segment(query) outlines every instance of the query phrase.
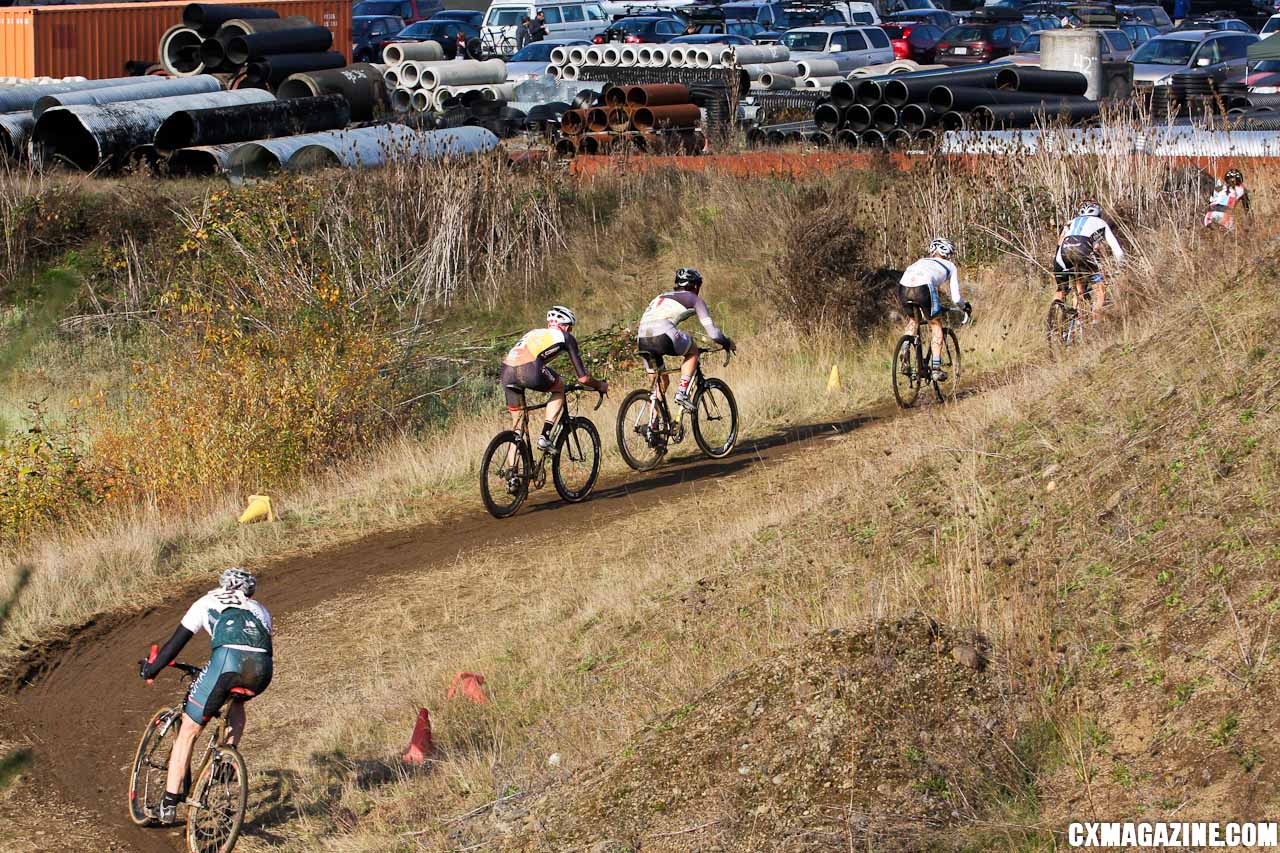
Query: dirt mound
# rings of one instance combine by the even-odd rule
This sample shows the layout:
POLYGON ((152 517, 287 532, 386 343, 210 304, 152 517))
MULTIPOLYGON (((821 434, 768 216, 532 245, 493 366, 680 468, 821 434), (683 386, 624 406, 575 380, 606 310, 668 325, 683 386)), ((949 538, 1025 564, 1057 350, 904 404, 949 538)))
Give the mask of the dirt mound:
POLYGON ((1020 767, 1010 746, 1015 740, 1014 704, 988 666, 982 639, 947 629, 918 613, 897 621, 881 621, 855 633, 831 630, 726 678, 698 699, 665 715, 617 755, 547 790, 516 813, 496 814, 493 821, 515 849, 749 849, 762 847, 795 850, 874 845, 878 850, 961 846, 959 829, 979 818, 993 798, 1021 784, 1020 767))

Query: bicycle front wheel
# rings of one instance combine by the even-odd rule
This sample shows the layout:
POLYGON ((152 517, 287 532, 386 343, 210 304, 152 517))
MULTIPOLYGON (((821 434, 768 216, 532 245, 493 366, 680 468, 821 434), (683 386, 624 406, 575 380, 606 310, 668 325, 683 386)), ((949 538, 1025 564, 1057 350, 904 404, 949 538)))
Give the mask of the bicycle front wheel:
POLYGON ((162 708, 154 714, 140 740, 134 759, 130 780, 128 805, 131 820, 137 825, 150 825, 153 821, 152 815, 157 813, 166 786, 169 758, 180 726, 181 710, 174 708, 162 708))
POLYGON ((1051 354, 1056 357, 1061 357, 1070 346, 1076 342, 1079 325, 1078 315, 1059 300, 1054 300, 1050 307, 1046 322, 1046 338, 1051 354))
POLYGON ((627 396, 619 410, 616 422, 616 437, 620 453, 631 468, 638 471, 649 471, 660 463, 666 451, 666 422, 660 409, 654 405, 649 390, 636 389, 627 396))
POLYGON ((553 480, 557 491, 564 500, 570 502, 580 502, 588 497, 598 477, 600 460, 600 439, 594 424, 586 417, 575 417, 570 420, 558 439, 557 452, 552 465, 553 480))
POLYGON ((513 430, 498 433, 491 441, 482 458, 480 477, 481 496, 486 508, 494 517, 505 518, 516 512, 527 497, 533 466, 531 455, 527 445, 513 430))
POLYGON ((944 347, 941 357, 941 366, 947 377, 945 380, 932 382, 938 402, 953 401, 958 391, 961 366, 961 358, 958 340, 953 330, 945 327, 943 341, 944 347))
POLYGON ((705 454, 713 458, 724 458, 735 448, 738 432, 738 412, 735 399, 727 384, 718 379, 708 379, 695 398, 692 427, 697 444, 705 454))
POLYGON ((230 853, 242 829, 247 801, 247 769, 243 759, 236 749, 219 747, 214 753, 198 779, 187 815, 187 844, 189 853, 230 853))
POLYGON ((914 405, 924 380, 920 367, 919 342, 918 338, 904 334, 899 340, 895 349, 892 367, 892 382, 895 399, 900 407, 909 408, 914 405))

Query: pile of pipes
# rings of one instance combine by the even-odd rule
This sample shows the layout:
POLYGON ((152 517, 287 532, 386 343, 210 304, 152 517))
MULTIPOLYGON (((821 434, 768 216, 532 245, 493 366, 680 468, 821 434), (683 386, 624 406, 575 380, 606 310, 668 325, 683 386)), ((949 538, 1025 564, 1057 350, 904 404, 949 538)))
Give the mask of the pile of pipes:
POLYGON ((1227 116, 1232 128, 1239 130, 1280 130, 1280 94, 1243 94, 1230 96, 1227 102, 1228 109, 1227 116))
POLYGON ((832 86, 830 98, 814 108, 815 133, 824 135, 818 143, 870 148, 929 146, 937 142, 939 130, 1030 128, 1043 121, 1064 120, 1072 125, 1098 116, 1098 104, 1083 97, 1089 83, 1083 74, 1069 71, 1050 71, 1014 65, 983 65, 965 69, 933 71, 842 81, 832 86))
POLYGON ((30 78, 25 78, 13 76, 0 76, 0 89, 32 84, 37 85, 50 84, 64 82, 81 82, 87 79, 82 76, 72 76, 61 78, 56 78, 45 76, 30 78))
MULTIPOLYGON (((560 46, 551 50, 549 72, 558 80, 577 80, 583 67, 610 68, 680 68, 703 69, 719 68, 734 64, 733 46, 721 44, 697 45, 632 44, 606 44, 602 45, 560 46)), ((787 48, 778 48, 785 53, 787 48)))
POLYGON ((561 115, 560 137, 556 142, 556 155, 568 158, 579 154, 590 155, 626 152, 698 154, 705 148, 705 137, 698 129, 701 123, 701 109, 690 100, 689 88, 680 84, 653 84, 647 85, 611 86, 604 89, 595 106, 568 110, 561 115))
POLYGON ((490 101, 506 101, 514 98, 514 87, 506 82, 506 66, 504 61, 496 58, 487 60, 445 59, 441 45, 433 41, 417 43, 392 43, 385 48, 383 77, 390 94, 391 108, 397 112, 444 112, 466 93, 475 92, 477 97, 490 101))
POLYGON ((332 31, 302 16, 280 17, 274 9, 216 4, 191 3, 183 9, 183 22, 166 31, 160 40, 159 53, 162 68, 171 76, 184 77, 213 72, 231 77, 230 88, 274 88, 294 73, 340 68, 346 65, 344 54, 334 51, 332 31))

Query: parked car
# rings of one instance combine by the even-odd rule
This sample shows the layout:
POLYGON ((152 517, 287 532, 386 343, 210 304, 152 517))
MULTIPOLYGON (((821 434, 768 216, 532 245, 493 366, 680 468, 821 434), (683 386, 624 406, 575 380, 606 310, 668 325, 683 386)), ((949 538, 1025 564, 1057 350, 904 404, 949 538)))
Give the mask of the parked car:
POLYGON ((440 44, 446 58, 454 58, 457 54, 458 35, 462 35, 464 44, 471 44, 473 39, 480 39, 480 28, 461 21, 446 20, 440 21, 427 20, 411 24, 395 35, 392 40, 396 42, 421 42, 434 41, 440 44))
POLYGON ((1062 19, 1052 15, 1031 15, 1023 17, 1023 23, 1034 32, 1055 29, 1063 28, 1062 19))
POLYGON ((514 42, 521 19, 526 16, 533 18, 539 10, 544 12, 548 39, 590 39, 608 25, 608 18, 600 4, 594 0, 565 0, 554 5, 536 4, 522 0, 496 0, 487 9, 482 30, 497 44, 508 38, 514 42))
MULTIPOLYGON (((1126 62, 1135 49, 1125 33, 1118 29, 1098 29, 1102 39, 1101 50, 1101 58, 1104 63, 1126 62)), ((1041 60, 1041 39, 1044 30, 1033 33, 1018 46, 1016 52, 1000 59, 996 62, 1009 62, 1022 65, 1039 65, 1041 60)))
POLYGON ((1280 13, 1269 17, 1263 25, 1259 34, 1262 39, 1268 38, 1280 29, 1280 13))
POLYGON ((726 19, 753 20, 768 30, 783 31, 814 26, 873 25, 881 21, 875 6, 867 2, 846 2, 842 0, 828 0, 820 3, 806 4, 775 2, 766 2, 762 0, 740 0, 723 4, 719 7, 726 19))
POLYGON ((882 7, 886 13, 891 15, 906 12, 924 12, 941 10, 939 6, 930 0, 885 0, 882 7))
POLYGON ((1175 31, 1150 40, 1135 51, 1130 60, 1135 88, 1149 90, 1152 85, 1168 85, 1172 74, 1195 70, 1204 71, 1219 80, 1242 75, 1245 71, 1247 47, 1260 39, 1257 35, 1229 32, 1203 31, 1175 31))
POLYGON ((672 17, 627 17, 616 21, 606 29, 595 35, 591 39, 594 44, 602 44, 610 42, 621 42, 629 44, 650 43, 664 43, 685 32, 686 27, 684 23, 672 17))
POLYGON ((915 11, 894 13, 886 18, 881 22, 897 25, 924 22, 944 30, 959 23, 959 17, 951 12, 943 10, 933 10, 931 11, 915 11))
POLYGON ((723 33, 703 34, 680 35, 670 40, 669 44, 681 44, 704 45, 714 44, 735 45, 749 45, 754 43, 752 39, 740 35, 723 33))
POLYGON ((697 24, 697 34, 712 36, 718 34, 730 35, 742 37, 749 42, 762 33, 766 32, 765 28, 756 22, 748 20, 729 19, 721 22, 714 22, 697 24))
POLYGON ((511 56, 506 63, 507 81, 516 82, 541 76, 548 73, 552 49, 561 46, 582 46, 590 44, 585 40, 542 40, 544 41, 530 43, 511 56))
POLYGON ((909 59, 922 64, 932 64, 936 45, 944 32, 943 28, 927 23, 906 23, 901 25, 893 24, 882 24, 882 28, 890 38, 890 42, 897 59, 909 59))
POLYGON ((936 46, 934 62, 952 66, 987 63, 1012 53, 1030 34, 1030 30, 1024 23, 973 23, 961 24, 946 31, 936 46))
POLYGON ((1173 22, 1163 7, 1159 5, 1117 5, 1116 12, 1121 16, 1133 18, 1156 28, 1161 34, 1171 31, 1174 27, 1173 22))
POLYGON ((401 18, 394 16, 355 16, 352 20, 352 62, 381 62, 383 50, 406 25, 401 18))
POLYGON ((887 34, 878 27, 847 27, 826 26, 798 28, 787 31, 779 42, 788 48, 793 61, 808 59, 831 59, 840 63, 842 68, 854 69, 869 65, 894 62, 894 52, 887 34))
POLYGON ((1254 33, 1253 29, 1243 21, 1235 18, 1188 18, 1177 25, 1174 31, 1191 30, 1203 30, 1254 33))
POLYGON ((484 18, 484 12, 471 10, 448 10, 447 9, 436 13, 429 19, 434 21, 447 20, 455 20, 465 22, 477 27, 482 26, 484 18))
POLYGON ((352 17, 373 17, 392 16, 400 18, 407 24, 425 21, 444 9, 443 0, 362 0, 352 7, 352 17))
POLYGON ((1134 20, 1124 20, 1119 24, 1119 28, 1128 35, 1135 48, 1160 35, 1159 31, 1153 26, 1134 20))

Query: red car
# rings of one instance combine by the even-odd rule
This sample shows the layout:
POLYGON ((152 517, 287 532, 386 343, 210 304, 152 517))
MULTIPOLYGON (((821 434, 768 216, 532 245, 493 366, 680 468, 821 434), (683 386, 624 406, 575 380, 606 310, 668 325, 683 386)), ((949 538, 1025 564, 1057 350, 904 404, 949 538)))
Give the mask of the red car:
POLYGON ((935 48, 944 31, 941 27, 922 22, 906 22, 899 24, 882 24, 881 27, 889 37, 896 59, 903 60, 909 59, 921 64, 931 64, 934 60, 935 48))
POLYGON ((1025 24, 1000 22, 996 23, 972 23, 955 26, 945 32, 936 46, 934 62, 951 66, 987 63, 1013 53, 1031 32, 1025 24))

